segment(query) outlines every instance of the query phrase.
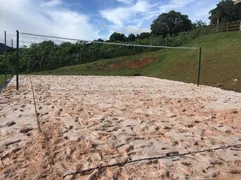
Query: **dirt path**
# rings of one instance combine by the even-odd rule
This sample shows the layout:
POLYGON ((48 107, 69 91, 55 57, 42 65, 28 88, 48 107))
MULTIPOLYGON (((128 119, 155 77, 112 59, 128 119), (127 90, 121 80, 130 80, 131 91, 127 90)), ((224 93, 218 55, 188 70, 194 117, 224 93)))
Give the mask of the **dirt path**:
POLYGON ((203 86, 199 88, 195 85, 144 77, 102 77, 60 76, 32 76, 42 133, 38 132, 29 78, 28 76, 20 76, 20 90, 17 94, 14 89, 14 79, 0 96, 0 135, 1 139, 0 148, 0 179, 63 179, 64 175, 72 172, 84 170, 98 166, 102 166, 159 156, 177 156, 150 161, 140 161, 120 166, 106 168, 66 177, 65 179, 168 179, 241 179, 241 146, 227 148, 193 154, 193 152, 229 145, 241 144, 241 94, 203 86), (178 156, 178 154, 189 153, 185 156, 178 156))

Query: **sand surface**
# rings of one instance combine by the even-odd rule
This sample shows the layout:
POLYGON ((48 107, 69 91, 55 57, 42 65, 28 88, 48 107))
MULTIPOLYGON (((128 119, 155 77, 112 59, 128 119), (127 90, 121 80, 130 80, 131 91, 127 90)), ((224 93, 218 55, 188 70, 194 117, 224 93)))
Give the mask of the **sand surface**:
POLYGON ((0 96, 0 179, 63 179, 64 175, 72 172, 84 170, 94 167, 122 163, 118 166, 104 168, 68 176, 64 179, 100 179, 104 180, 123 179, 209 179, 241 179, 241 146, 223 148, 212 151, 200 151, 230 145, 241 145, 241 94, 205 86, 197 87, 196 85, 144 77, 107 77, 55 76, 31 76, 35 93, 39 120, 42 133, 38 131, 29 76, 20 76, 20 92, 15 91, 15 80, 14 78, 0 96), (163 158, 152 160, 137 160, 159 156, 163 156, 163 158), (131 163, 126 163, 134 160, 138 161, 131 163))

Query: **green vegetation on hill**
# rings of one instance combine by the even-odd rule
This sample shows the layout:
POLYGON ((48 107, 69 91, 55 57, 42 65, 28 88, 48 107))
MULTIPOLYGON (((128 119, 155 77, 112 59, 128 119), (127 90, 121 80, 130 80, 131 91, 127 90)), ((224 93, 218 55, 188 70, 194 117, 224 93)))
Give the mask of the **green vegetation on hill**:
POLYGON ((1 75, 0 73, 0 86, 4 84, 5 82, 5 75, 1 75))
MULTIPOLYGON (((42 74, 74 75, 130 75, 141 74, 141 75, 154 77, 173 80, 196 83, 197 75, 198 50, 169 50, 165 49, 152 52, 144 52, 136 55, 120 57, 112 59, 100 60, 90 63, 64 67, 50 71, 46 71, 42 74)), ((184 46, 187 46, 203 47, 202 59, 201 84, 219 87, 227 89, 237 90, 241 90, 241 31, 234 32, 213 34, 199 37, 184 46)))
MULTIPOLYGON (((3 84, 4 86, 5 80, 5 75, 4 74, 0 74, 0 88, 3 84)), ((7 80, 8 80, 12 77, 11 76, 9 73, 7 76, 7 80)))
MULTIPOLYGON (((171 12, 161 14, 153 23, 151 27, 152 31, 151 33, 147 32, 143 32, 139 34, 130 34, 127 38, 125 34, 114 32, 107 41, 103 44, 104 40, 99 39, 94 42, 90 42, 76 41, 74 44, 72 41, 59 43, 55 38, 46 38, 45 41, 39 41, 28 42, 26 46, 21 46, 19 60, 19 71, 22 73, 31 73, 52 70, 66 66, 71 66, 79 64, 83 64, 93 62, 102 59, 109 59, 124 56, 128 56, 150 51, 149 47, 145 48, 136 46, 137 45, 148 45, 150 44, 156 46, 180 46, 200 36, 211 32, 201 20, 195 23, 192 23, 187 16, 175 11, 169 11, 171 12), (131 44, 133 46, 116 46, 112 44, 108 44, 108 42, 131 44)), ((0 54, 0 73, 5 73, 5 55, 6 57, 7 70, 13 72, 16 66, 16 54, 15 49, 9 49, 5 52, 0 54)), ((28 37, 32 36, 38 39, 35 35, 24 35, 28 37)))

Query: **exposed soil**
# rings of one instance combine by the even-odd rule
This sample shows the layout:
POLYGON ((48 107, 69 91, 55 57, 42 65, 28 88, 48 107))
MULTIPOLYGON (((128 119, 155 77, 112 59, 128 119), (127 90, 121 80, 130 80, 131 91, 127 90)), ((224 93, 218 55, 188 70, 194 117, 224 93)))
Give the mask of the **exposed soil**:
POLYGON ((120 64, 112 64, 107 68, 113 70, 118 70, 122 68, 137 69, 141 68, 141 67, 151 63, 155 61, 155 58, 145 58, 147 59, 142 59, 138 61, 128 61, 124 63, 120 64))

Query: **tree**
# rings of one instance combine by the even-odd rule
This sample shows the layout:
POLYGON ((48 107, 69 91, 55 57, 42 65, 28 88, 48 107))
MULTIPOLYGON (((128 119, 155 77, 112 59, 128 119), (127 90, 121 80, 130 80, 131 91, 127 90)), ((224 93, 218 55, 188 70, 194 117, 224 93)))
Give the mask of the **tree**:
POLYGON ((192 27, 192 23, 189 19, 187 15, 182 15, 181 13, 173 11, 168 12, 170 13, 163 13, 155 20, 153 22, 151 26, 152 33, 155 35, 160 35, 164 37, 165 37, 169 34, 170 36, 177 35, 178 33, 190 30, 192 27))
POLYGON ((126 38, 124 34, 114 32, 110 37, 109 40, 113 42, 116 41, 121 41, 122 42, 126 40, 126 38))
POLYGON ((104 42, 104 40, 100 38, 94 41, 103 42, 104 42))
POLYGON ((144 32, 140 34, 139 38, 142 39, 149 38, 150 37, 150 33, 148 32, 144 32))
POLYGON ((130 34, 129 35, 127 38, 128 41, 132 42, 136 40, 136 36, 132 33, 130 34))
POLYGON ((232 21, 236 21, 241 19, 241 7, 235 5, 233 0, 222 0, 222 1, 218 3, 216 8, 212 9, 209 13, 210 15, 209 20, 210 18, 210 23, 213 24, 224 23, 232 21))
POLYGON ((196 28, 204 27, 207 26, 206 22, 202 21, 203 20, 200 20, 196 21, 194 24, 193 22, 193 26, 194 30, 196 28))

